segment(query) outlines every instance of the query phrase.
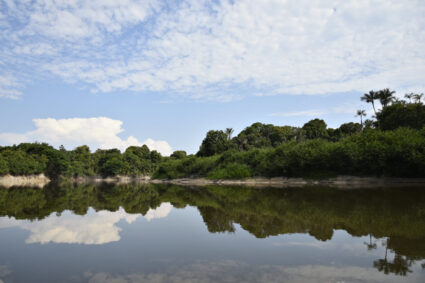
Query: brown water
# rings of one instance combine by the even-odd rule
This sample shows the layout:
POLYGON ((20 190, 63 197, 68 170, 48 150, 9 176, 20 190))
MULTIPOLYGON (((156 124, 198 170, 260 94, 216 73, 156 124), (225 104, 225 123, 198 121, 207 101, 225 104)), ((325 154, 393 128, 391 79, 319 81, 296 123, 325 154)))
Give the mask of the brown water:
POLYGON ((371 189, 341 190, 323 187, 311 187, 288 189, 255 189, 244 187, 223 187, 189 188, 174 186, 150 185, 102 186, 97 185, 75 186, 50 186, 44 189, 26 188, 0 189, 0 281, 9 282, 425 282, 425 188, 371 189))

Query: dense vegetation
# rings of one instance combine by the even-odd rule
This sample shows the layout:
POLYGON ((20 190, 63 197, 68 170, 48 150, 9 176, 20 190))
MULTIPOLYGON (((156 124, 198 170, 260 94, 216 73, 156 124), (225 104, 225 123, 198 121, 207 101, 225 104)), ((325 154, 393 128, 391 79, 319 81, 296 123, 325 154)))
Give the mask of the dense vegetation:
POLYGON ((58 150, 46 144, 28 143, 6 147, 0 147, 0 175, 8 174, 17 175, 44 173, 53 178, 60 176, 88 176, 99 175, 104 176, 125 175, 138 176, 151 175, 155 178, 205 177, 213 179, 235 179, 259 176, 268 177, 308 177, 315 178, 328 177, 343 174, 370 176, 425 177, 425 105, 421 102, 423 94, 406 94, 406 100, 395 99, 393 90, 385 89, 377 92, 371 91, 360 98, 371 105, 375 113, 372 119, 362 120, 366 115, 365 110, 358 110, 357 115, 360 119, 360 123, 344 123, 337 129, 328 128, 326 122, 320 119, 314 119, 306 123, 302 127, 278 126, 269 124, 255 123, 241 131, 237 136, 232 137, 233 129, 208 131, 196 155, 188 155, 182 150, 175 151, 170 157, 162 157, 157 151, 151 151, 145 146, 140 147, 130 146, 123 154, 117 149, 101 150, 91 153, 87 146, 81 146, 69 152, 62 147, 58 150), (378 101, 382 108, 377 111, 378 101))
MULTIPOLYGON (((334 230, 342 229, 354 236, 368 236, 376 238, 387 238, 386 248, 397 254, 393 261, 384 257, 372 263, 376 268, 404 275, 413 261, 425 259, 425 227, 424 216, 425 193, 422 188, 386 189, 348 190, 314 187, 278 189, 270 188, 266 190, 244 187, 208 187, 199 189, 175 186, 153 185, 145 185, 98 186, 94 185, 74 186, 70 184, 59 187, 51 185, 42 190, 28 188, 24 190, 20 188, 0 189, 0 216, 7 216, 19 219, 42 219, 54 213, 59 214, 67 210, 84 216, 91 206, 97 211, 102 210, 116 211, 121 207, 128 213, 146 214, 148 210, 156 208, 165 202, 169 202, 176 208, 183 208, 189 205, 198 209, 208 230, 212 233, 234 232, 237 224, 257 238, 293 233, 307 233, 319 240, 326 241, 332 238, 334 230), (402 269, 390 269, 402 263, 402 269)), ((377 248, 372 239, 365 244, 365 249, 377 248)))
POLYGON ((44 173, 53 179, 59 176, 87 176, 100 175, 106 177, 120 174, 124 175, 141 176, 152 174, 163 157, 156 151, 150 151, 146 144, 140 147, 132 146, 128 147, 123 154, 117 149, 101 150, 91 153, 88 146, 80 146, 69 152, 62 147, 58 150, 45 143, 21 143, 23 144, 5 147, 0 147, 0 175, 4 174, 21 175, 44 173))
POLYGON ((363 96, 362 100, 372 104, 375 115, 370 119, 362 120, 366 115, 365 110, 358 110, 357 115, 360 119, 360 123, 344 123, 338 129, 327 128, 326 122, 320 119, 313 119, 300 128, 287 126, 277 126, 269 124, 255 123, 245 129, 235 137, 231 137, 233 130, 218 131, 212 130, 208 132, 197 154, 178 158, 165 159, 154 174, 155 178, 207 177, 213 179, 235 179, 258 176, 269 177, 309 177, 314 178, 329 177, 342 174, 369 176, 425 177, 425 106, 421 101, 423 94, 405 94, 410 101, 395 99, 393 90, 385 89, 377 92, 371 91, 363 96), (381 105, 381 110, 376 110, 377 100, 381 105))

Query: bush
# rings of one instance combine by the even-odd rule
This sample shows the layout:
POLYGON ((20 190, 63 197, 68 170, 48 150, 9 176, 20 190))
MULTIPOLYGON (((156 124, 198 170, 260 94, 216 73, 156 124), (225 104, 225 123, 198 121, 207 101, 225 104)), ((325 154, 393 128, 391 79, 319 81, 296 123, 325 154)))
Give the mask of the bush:
POLYGON ((0 154, 0 175, 4 175, 9 173, 8 163, 0 154))
POLYGON ((252 176, 251 168, 244 164, 236 163, 231 163, 226 166, 226 167, 222 168, 218 168, 210 172, 207 176, 210 179, 242 179, 247 178, 252 176))

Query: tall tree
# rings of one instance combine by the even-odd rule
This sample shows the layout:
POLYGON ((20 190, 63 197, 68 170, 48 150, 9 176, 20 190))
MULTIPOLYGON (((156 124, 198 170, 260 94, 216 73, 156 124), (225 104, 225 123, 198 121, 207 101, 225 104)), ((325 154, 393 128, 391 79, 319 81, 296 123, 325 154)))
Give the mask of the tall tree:
POLYGON ((411 99, 414 97, 414 93, 408 93, 410 94, 405 94, 405 96, 404 97, 408 99, 409 99, 409 103, 411 103, 411 99))
POLYGON ((324 138, 328 135, 326 130, 327 126, 327 125, 324 120, 318 119, 313 119, 303 125, 302 129, 305 131, 306 138, 309 139, 324 138))
POLYGON ((372 90, 368 92, 370 93, 365 93, 361 98, 361 100, 366 102, 367 103, 371 103, 375 114, 376 116, 376 111, 374 101, 378 99, 378 93, 372 90))
POLYGON ((366 116, 366 114, 365 110, 357 110, 357 112, 356 117, 360 117, 361 122, 361 126, 363 130, 363 122, 362 118, 366 116))
POLYGON ((228 140, 231 140, 233 132, 234 132, 233 128, 226 128, 225 132, 227 136, 228 140))
POLYGON ((422 93, 420 94, 413 94, 413 97, 415 101, 415 103, 420 103, 422 99, 422 97, 425 95, 422 93))
POLYGON ((393 95, 395 94, 395 91, 391 91, 390 89, 386 88, 381 90, 378 93, 378 97, 383 109, 387 107, 394 99, 393 95))
POLYGON ((225 151, 230 148, 231 143, 228 139, 228 138, 227 134, 223 131, 219 130, 220 131, 210 130, 207 134, 203 141, 197 154, 199 156, 211 156, 225 151))

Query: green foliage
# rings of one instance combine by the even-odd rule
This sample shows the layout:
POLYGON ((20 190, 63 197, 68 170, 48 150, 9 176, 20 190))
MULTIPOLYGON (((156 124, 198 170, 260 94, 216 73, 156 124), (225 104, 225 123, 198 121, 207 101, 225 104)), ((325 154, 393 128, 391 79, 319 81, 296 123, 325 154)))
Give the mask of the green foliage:
POLYGON ((119 150, 118 149, 102 150, 101 151, 100 149, 95 152, 94 156, 97 164, 97 172, 101 175, 105 177, 110 176, 114 176, 120 173, 121 166, 123 166, 123 163, 121 154, 119 150))
POLYGON ((94 161, 92 155, 88 146, 84 145, 76 148, 69 153, 70 159, 71 164, 67 175, 74 176, 91 176, 95 175, 94 161))
POLYGON ((9 169, 7 160, 1 155, 0 156, 0 175, 4 175, 9 173, 9 169))
POLYGON ((362 128, 361 124, 357 123, 349 122, 350 123, 345 123, 340 126, 339 129, 340 133, 343 135, 351 135, 355 133, 359 132, 363 129, 362 128))
POLYGON ((197 154, 199 156, 210 156, 221 153, 229 149, 232 145, 233 144, 229 141, 228 136, 224 131, 220 131, 210 130, 203 141, 197 154))
POLYGON ((246 128, 236 137, 233 140, 239 150, 249 150, 255 148, 259 148, 274 147, 279 145, 284 142, 287 142, 292 139, 296 137, 296 129, 292 127, 287 126, 281 127, 270 124, 263 124, 257 122, 246 128))
POLYGON ((303 125, 302 129, 305 131, 305 135, 307 139, 327 138, 328 134, 326 130, 327 126, 327 125, 324 120, 318 119, 313 119, 303 125))
POLYGON ((217 168, 212 171, 206 176, 211 179, 242 179, 247 178, 252 176, 251 170, 250 167, 245 164, 235 163, 231 163, 222 168, 217 168))
POLYGON ((186 151, 180 150, 176 150, 178 151, 174 151, 170 156, 171 158, 178 159, 182 159, 186 157, 187 155, 186 151))
POLYGON ((175 160, 177 159, 169 159, 159 164, 158 169, 154 173, 152 177, 155 179, 172 179, 188 177, 200 177, 205 176, 216 166, 217 160, 219 157, 218 155, 214 156, 206 157, 196 157, 192 155, 187 157, 183 159, 175 160))
POLYGON ((378 123, 380 129, 385 130, 392 130, 401 127, 409 127, 415 129, 421 129, 425 124, 425 106, 421 103, 395 103, 389 106, 388 106, 376 115, 378 123))
POLYGON ((9 173, 13 175, 38 174, 41 173, 45 170, 47 163, 47 158, 43 155, 40 157, 38 157, 34 154, 29 154, 20 149, 14 150, 9 148, 2 151, 1 154, 3 163, 7 162, 7 166, 4 167, 8 169, 9 173))
POLYGON ((119 174, 134 175, 151 175, 163 157, 156 151, 150 151, 146 145, 140 147, 130 146, 123 155, 118 149, 104 150, 97 150, 93 155, 90 151, 89 147, 84 145, 67 152, 63 146, 58 150, 45 143, 23 143, 17 146, 5 147, 0 147, 0 175, 9 173, 13 175, 24 175, 44 173, 51 178, 55 179, 61 176, 91 176, 95 175, 112 176, 119 174))
POLYGON ((425 177, 425 130, 421 131, 404 128, 400 128, 394 131, 383 131, 370 129, 363 132, 357 132, 337 142, 331 142, 321 139, 314 139, 303 142, 291 141, 274 148, 256 149, 245 151, 230 150, 212 157, 190 157, 180 160, 170 160, 160 164, 158 171, 154 174, 154 178, 165 178, 206 177, 214 179, 237 178, 244 178, 252 176, 277 177, 296 177, 319 178, 331 177, 340 174, 372 176, 425 177), (208 164, 201 167, 200 164, 208 164))
POLYGON ((126 175, 139 176, 139 175, 143 176, 151 174, 156 168, 157 163, 161 160, 161 156, 158 152, 154 151, 151 152, 147 146, 145 145, 139 147, 135 146, 131 146, 127 148, 123 155, 123 166, 120 171, 120 173, 126 175))

